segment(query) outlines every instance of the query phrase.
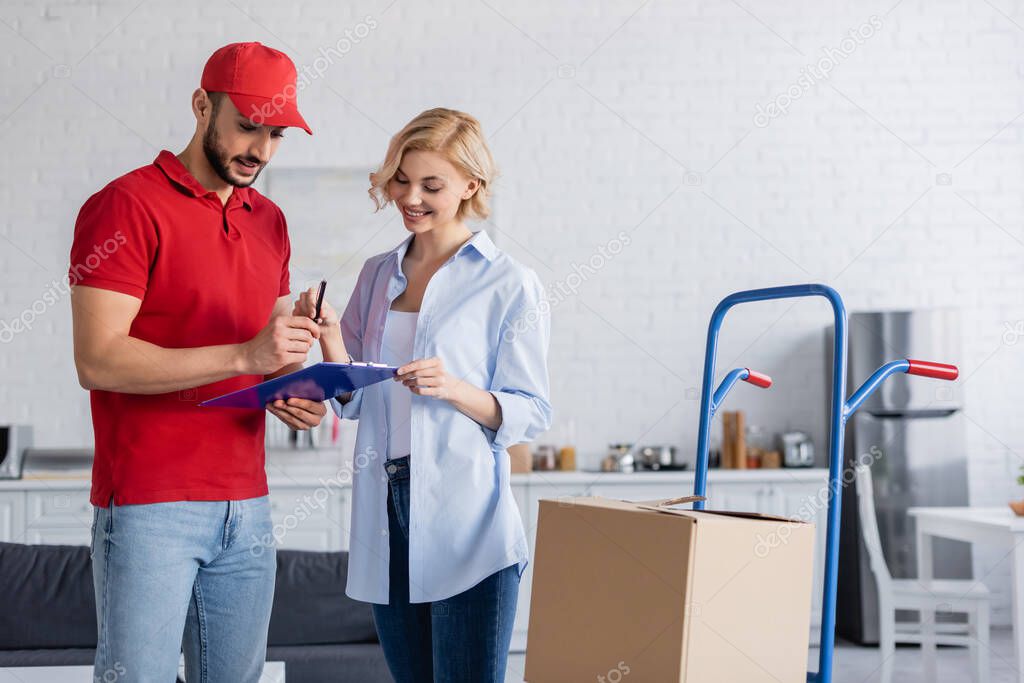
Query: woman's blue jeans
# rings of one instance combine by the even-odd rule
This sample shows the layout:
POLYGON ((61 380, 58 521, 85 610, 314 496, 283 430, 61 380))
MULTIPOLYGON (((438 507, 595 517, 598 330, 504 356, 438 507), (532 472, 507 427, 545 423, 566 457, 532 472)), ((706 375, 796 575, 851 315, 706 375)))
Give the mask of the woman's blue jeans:
POLYGON ((390 558, 389 568, 390 592, 388 605, 374 605, 373 609, 377 630, 391 674, 397 683, 502 683, 505 679, 507 655, 513 629, 519 586, 519 574, 516 564, 494 573, 466 591, 441 601, 413 604, 409 602, 408 540, 409 520, 409 460, 407 456, 389 460, 384 465, 389 483, 388 505, 390 558))

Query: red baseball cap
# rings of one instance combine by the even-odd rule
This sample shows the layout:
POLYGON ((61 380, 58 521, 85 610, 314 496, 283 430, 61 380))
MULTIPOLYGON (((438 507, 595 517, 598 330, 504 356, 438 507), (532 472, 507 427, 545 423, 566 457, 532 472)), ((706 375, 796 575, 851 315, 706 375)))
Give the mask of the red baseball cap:
POLYGON ((258 42, 231 43, 220 48, 213 53, 205 65, 201 80, 201 87, 208 92, 222 92, 228 95, 238 111, 255 123, 270 126, 300 127, 312 136, 311 130, 297 109, 297 72, 292 60, 284 53, 265 46, 258 42))

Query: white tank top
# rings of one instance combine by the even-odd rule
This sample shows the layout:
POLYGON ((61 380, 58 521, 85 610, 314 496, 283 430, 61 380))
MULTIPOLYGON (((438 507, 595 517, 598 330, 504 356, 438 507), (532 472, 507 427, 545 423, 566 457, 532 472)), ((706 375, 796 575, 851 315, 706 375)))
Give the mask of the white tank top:
MULTIPOLYGON (((411 451, 411 400, 413 395, 409 388, 400 382, 388 381, 385 391, 386 422, 388 430, 388 459, 409 455, 411 451)), ((387 314, 381 353, 381 362, 394 366, 403 366, 412 360, 418 313, 389 310, 387 314)))

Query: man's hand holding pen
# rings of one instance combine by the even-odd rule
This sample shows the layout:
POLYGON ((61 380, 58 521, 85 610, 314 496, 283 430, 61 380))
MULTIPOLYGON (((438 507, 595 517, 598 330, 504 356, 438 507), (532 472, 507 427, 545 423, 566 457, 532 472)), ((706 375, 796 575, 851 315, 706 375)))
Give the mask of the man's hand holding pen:
POLYGON ((313 319, 318 329, 320 342, 324 360, 330 362, 349 362, 350 358, 342 339, 338 314, 322 295, 318 288, 314 287, 300 293, 292 312, 293 316, 302 316, 313 319), (320 319, 316 319, 318 297, 320 301, 320 319))
MULTIPOLYGON (((295 303, 290 317, 283 320, 288 321, 301 321, 301 327, 309 334, 302 339, 307 342, 300 363, 305 360, 306 355, 314 340, 320 340, 322 347, 325 342, 324 337, 336 335, 340 344, 340 330, 336 313, 323 299, 326 282, 322 281, 318 292, 315 287, 303 292, 295 303)), ((294 430, 306 430, 317 426, 326 414, 326 406, 323 402, 297 398, 290 398, 286 401, 280 399, 266 405, 268 410, 294 430)), ((330 360, 327 355, 325 346, 325 360, 330 360)))

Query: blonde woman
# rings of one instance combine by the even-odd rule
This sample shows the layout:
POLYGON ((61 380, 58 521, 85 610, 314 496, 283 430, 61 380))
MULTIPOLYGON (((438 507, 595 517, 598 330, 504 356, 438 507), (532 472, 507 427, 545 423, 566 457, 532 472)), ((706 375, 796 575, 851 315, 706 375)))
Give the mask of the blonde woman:
MULTIPOLYGON (((465 220, 486 217, 495 167, 477 121, 465 113, 437 108, 418 115, 391 140, 384 162, 371 177, 371 194, 379 209, 394 203, 411 235, 393 250, 370 258, 364 265, 340 323, 332 307, 323 305, 320 342, 326 361, 364 360, 400 366, 395 381, 377 384, 331 400, 338 415, 358 420, 347 595, 373 604, 376 626, 391 673, 399 683, 428 681, 480 683, 503 681, 521 574, 527 562, 527 541, 510 485, 507 446, 529 440, 549 427, 551 418, 546 361, 549 336, 548 307, 537 275, 498 249, 484 231, 470 232, 465 220)), ((311 289, 296 302, 296 314, 311 315, 315 307, 311 289)))

